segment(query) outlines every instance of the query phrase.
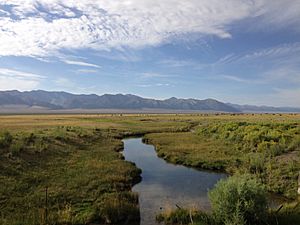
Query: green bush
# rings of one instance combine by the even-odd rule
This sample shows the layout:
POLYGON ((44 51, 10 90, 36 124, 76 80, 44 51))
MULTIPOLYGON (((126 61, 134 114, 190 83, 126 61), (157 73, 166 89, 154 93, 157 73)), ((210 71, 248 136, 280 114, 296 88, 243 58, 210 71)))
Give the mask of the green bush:
POLYGON ((249 172, 254 174, 255 173, 262 173, 265 169, 266 158, 264 154, 260 153, 251 153, 248 155, 249 161, 249 172))
POLYGON ((267 213, 267 205, 266 192, 263 186, 251 175, 246 174, 244 175, 236 175, 228 178, 228 179, 219 181, 216 185, 214 189, 209 192, 209 198, 211 202, 212 207, 212 211, 217 221, 222 224, 233 224, 239 225, 248 224, 261 224, 266 219, 267 213))
POLYGON ((0 134, 0 148, 6 148, 10 146, 13 140, 13 139, 12 135, 8 132, 7 131, 0 134))
POLYGON ((23 143, 19 141, 17 142, 16 142, 10 145, 10 152, 11 152, 13 156, 15 156, 20 155, 18 154, 22 151, 23 147, 23 143))

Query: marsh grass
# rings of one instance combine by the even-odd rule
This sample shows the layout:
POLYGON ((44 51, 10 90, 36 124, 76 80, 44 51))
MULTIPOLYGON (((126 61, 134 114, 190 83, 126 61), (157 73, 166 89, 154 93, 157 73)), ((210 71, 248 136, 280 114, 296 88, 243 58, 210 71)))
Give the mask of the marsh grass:
POLYGON ((139 211, 137 207, 137 196, 130 191, 132 185, 141 172, 129 162, 125 162, 115 149, 119 148, 121 141, 110 136, 105 131, 85 130, 73 127, 60 127, 53 129, 43 130, 33 133, 15 133, 10 144, 1 149, 0 194, 1 209, 0 224, 84 224, 94 221, 100 221, 116 223, 126 219, 139 220, 139 211), (48 204, 45 203, 45 190, 46 186, 48 190, 48 204), (117 198, 118 204, 108 204, 108 202, 115 202, 117 198), (45 209, 48 213, 45 217, 45 209))
POLYGON ((297 178, 300 167, 300 150, 299 146, 300 126, 299 122, 289 121, 281 122, 267 121, 250 122, 246 121, 217 121, 211 120, 195 128, 194 132, 151 134, 145 136, 144 141, 155 145, 158 155, 170 162, 199 168, 226 171, 232 174, 237 172, 242 173, 251 173, 263 180, 269 191, 291 198, 297 198, 297 178))
MULTIPOLYGON (((268 114, 250 114, 246 115, 228 114, 193 114, 145 115, 141 114, 115 115, 6 115, 0 116, 0 224, 6 225, 17 224, 86 224, 91 222, 115 224, 123 220, 138 220, 139 213, 136 195, 130 191, 132 185, 137 182, 141 171, 131 163, 125 161, 119 151, 123 149, 121 138, 129 136, 146 134, 145 140, 154 144, 159 155, 169 161, 194 167, 218 170, 225 170, 231 173, 240 172, 250 172, 256 175, 265 182, 269 190, 291 197, 295 197, 296 179, 296 173, 299 169, 299 136, 298 130, 300 118, 299 114, 274 115, 268 114), (262 141, 256 137, 260 129, 265 129, 262 141), (46 186, 48 191, 48 202, 46 208, 45 197, 45 190, 46 186), (217 133, 210 133, 214 125, 218 129, 217 133), (241 127, 246 131, 239 134, 241 127), (261 124, 272 124, 269 127, 261 124)), ((179 212, 180 217, 184 217, 185 212, 179 212)), ((292 210, 287 210, 285 214, 290 215, 292 210)))

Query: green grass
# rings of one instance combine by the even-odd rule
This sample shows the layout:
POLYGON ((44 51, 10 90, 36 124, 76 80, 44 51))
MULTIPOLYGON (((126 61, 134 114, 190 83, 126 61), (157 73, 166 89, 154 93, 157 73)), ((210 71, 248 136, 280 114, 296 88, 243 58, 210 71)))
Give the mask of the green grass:
POLYGON ((144 141, 155 145, 159 156, 170 162, 205 169, 219 170, 226 171, 230 173, 249 173, 256 174, 266 184, 269 191, 282 195, 289 198, 296 198, 298 185, 297 180, 300 167, 300 124, 297 122, 249 122, 207 121, 205 125, 199 125, 193 132, 177 133, 149 134, 145 136, 144 141))
POLYGON ((185 120, 153 115, 146 116, 136 115, 119 116, 113 115, 29 115, 25 116, 0 116, 0 224, 86 224, 92 222, 110 223, 115 224, 122 221, 134 221, 139 219, 138 196, 131 192, 132 185, 139 180, 140 170, 130 163, 125 161, 119 152, 123 147, 121 138, 134 135, 141 135, 146 133, 164 131, 175 132, 189 129, 190 123, 185 120), (46 199, 46 187, 48 194, 48 204, 45 203, 46 199))
POLYGON ((177 164, 182 164, 188 166, 206 169, 221 170, 225 170, 228 165, 235 161, 237 157, 238 152, 231 150, 228 146, 224 145, 221 141, 217 140, 210 140, 203 137, 200 137, 194 133, 188 133, 170 133, 148 134, 144 136, 144 141, 150 143, 154 145, 159 156, 170 162, 177 164))
POLYGON ((130 191, 132 185, 138 179, 140 172, 134 165, 123 160, 119 152, 121 141, 100 130, 83 130, 79 128, 67 127, 69 128, 58 128, 32 133, 15 133, 10 144, 1 149, 0 162, 1 167, 0 174, 0 224, 44 224, 84 224, 94 221, 99 221, 115 223, 129 219, 138 220, 139 216, 139 210, 137 206, 137 196, 130 191), (48 205, 45 204, 46 196, 45 191, 46 187, 48 191, 48 205), (49 212, 46 220, 45 213, 46 207, 49 212))
POLYGON ((193 208, 189 209, 185 208, 170 209, 166 209, 155 217, 157 221, 167 225, 179 224, 192 225, 190 224, 207 225, 250 225, 255 224, 278 225, 298 225, 300 220, 300 201, 295 201, 287 204, 281 205, 278 209, 274 208, 268 208, 267 203, 267 195, 265 187, 254 175, 248 174, 237 174, 226 179, 220 181, 208 193, 210 202, 212 207, 211 211, 203 211, 193 208))
MULTIPOLYGON (((168 225, 180 224, 181 225, 230 225, 241 225, 241 223, 239 222, 234 223, 234 221, 228 222, 221 222, 216 219, 215 215, 210 212, 206 212, 199 210, 194 209, 190 209, 180 208, 182 209, 171 210, 163 212, 157 215, 156 220, 161 223, 168 225)), ((300 220, 300 207, 299 203, 296 202, 285 205, 280 211, 276 210, 268 210, 266 221, 262 224, 271 225, 298 225, 300 220)))
MULTIPOLYGON (((136 135, 145 135, 145 141, 152 143, 156 146, 157 151, 160 156, 171 162, 201 168, 226 171, 230 173, 252 173, 259 177, 267 186, 268 190, 292 198, 296 198, 297 174, 299 170, 299 114, 274 115, 268 114, 255 114, 241 115, 233 114, 159 115, 125 114, 121 115, 14 115, 0 116, 0 224, 6 225, 12 224, 86 224, 92 222, 98 222, 115 224, 119 222, 128 220, 133 221, 138 219, 139 213, 137 195, 131 192, 132 184, 137 181, 140 171, 132 164, 125 161, 119 152, 122 148, 121 138, 136 135), (48 203, 46 208, 45 192, 46 187, 48 192, 48 203), (48 215, 46 220, 46 209, 48 215)), ((282 211, 277 220, 299 219, 293 214, 295 210, 291 207, 282 211)))
POLYGON ((177 210, 168 211, 161 213, 157 215, 156 220, 161 223, 163 223, 167 225, 180 224, 187 224, 208 225, 216 225, 216 222, 214 218, 211 214, 197 210, 193 209, 175 209, 177 210))

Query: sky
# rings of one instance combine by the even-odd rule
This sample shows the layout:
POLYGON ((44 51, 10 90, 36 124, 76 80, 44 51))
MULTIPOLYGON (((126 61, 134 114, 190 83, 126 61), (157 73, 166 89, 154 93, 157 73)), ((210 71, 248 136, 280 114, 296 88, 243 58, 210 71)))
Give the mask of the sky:
POLYGON ((118 93, 133 94, 149 98, 164 99, 172 97, 205 99, 212 98, 225 102, 245 104, 300 107, 300 0, 183 0, 30 0, 0 0, 0 90, 18 90, 23 91, 32 90, 65 91, 78 94, 114 94, 118 93))

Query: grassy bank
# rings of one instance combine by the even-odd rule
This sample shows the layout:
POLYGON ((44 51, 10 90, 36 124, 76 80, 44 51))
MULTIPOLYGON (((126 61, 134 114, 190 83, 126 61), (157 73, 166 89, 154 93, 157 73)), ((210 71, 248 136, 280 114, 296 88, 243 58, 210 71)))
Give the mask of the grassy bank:
POLYGON ((16 115, 16 116, 0 116, 0 224, 82 224, 93 222, 116 224, 121 221, 137 221, 139 217, 138 198, 131 190, 133 183, 137 182, 141 171, 132 164, 123 160, 122 156, 119 152, 123 148, 121 138, 132 135, 139 135, 144 133, 165 131, 176 132, 189 129, 190 123, 181 119, 175 120, 164 116, 120 115, 16 115))
POLYGON ((297 197, 297 180, 300 168, 300 123, 296 120, 288 120, 276 121, 276 114, 273 120, 267 119, 264 121, 259 120, 255 121, 245 116, 240 116, 234 120, 214 120, 200 121, 200 125, 194 128, 193 132, 185 132, 157 134, 146 134, 144 141, 155 145, 159 156, 172 163, 195 167, 203 169, 208 169, 226 171, 230 173, 251 173, 257 175, 267 187, 269 191, 294 199, 297 197))
POLYGON ((139 216, 139 210, 137 206, 137 196, 130 191, 132 185, 139 176, 140 171, 133 165, 123 160, 121 155, 118 151, 122 145, 121 141, 116 139, 106 132, 99 129, 85 129, 74 127, 60 127, 52 129, 42 130, 34 132, 18 132, 12 135, 8 132, 2 133, 0 137, 1 152, 0 159, 0 224, 85 224, 92 221, 109 222, 115 223, 129 219, 138 220, 139 216))
POLYGON ((236 174, 224 180, 220 180, 208 193, 209 198, 211 205, 211 211, 202 211, 198 209, 191 209, 179 208, 175 210, 167 210, 157 215, 157 221, 172 225, 173 224, 225 225, 250 225, 254 224, 259 225, 297 225, 300 221, 300 204, 296 201, 293 203, 282 205, 277 209, 268 207, 267 193, 265 187, 255 175, 247 174, 236 174))
MULTIPOLYGON (((211 213, 200 211, 196 209, 186 209, 182 208, 184 209, 179 209, 171 211, 164 212, 157 215, 156 219, 160 222, 167 225, 181 224, 182 225, 221 225, 225 223, 217 222, 215 216, 211 213)), ((298 225, 300 220, 300 207, 298 203, 293 203, 287 205, 278 212, 274 211, 269 211, 267 215, 266 220, 261 224, 274 225, 298 225)), ((227 223, 230 224, 241 225, 244 223, 227 223)))

